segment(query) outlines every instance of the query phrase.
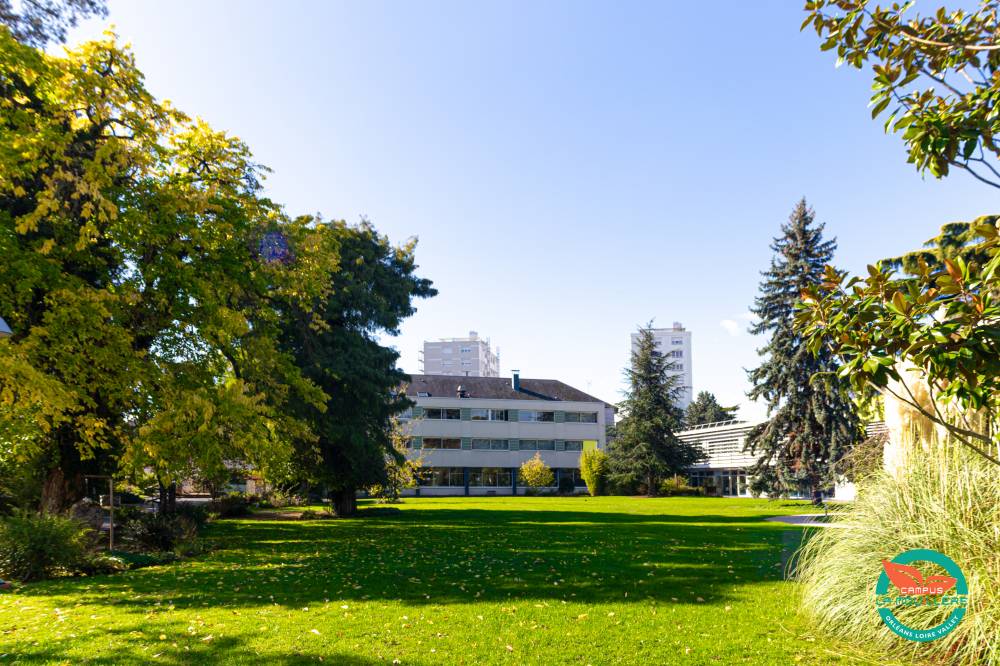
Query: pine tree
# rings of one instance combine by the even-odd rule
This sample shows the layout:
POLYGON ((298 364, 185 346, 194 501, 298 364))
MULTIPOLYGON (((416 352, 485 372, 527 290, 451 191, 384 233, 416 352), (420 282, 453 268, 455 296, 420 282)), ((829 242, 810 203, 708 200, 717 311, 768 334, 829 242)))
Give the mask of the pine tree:
POLYGON ((619 487, 635 486, 644 483, 649 494, 655 494, 660 478, 682 472, 704 457, 700 449, 677 438, 674 432, 682 427, 683 411, 676 405, 681 389, 679 376, 670 372, 672 365, 656 348, 650 324, 639 330, 638 343, 632 353, 630 367, 625 370, 629 386, 620 408, 627 414, 618 428, 618 435, 611 447, 609 459, 612 481, 619 487))
POLYGON ((731 420, 735 418, 738 407, 723 407, 712 393, 705 391, 701 391, 693 402, 689 404, 686 410, 684 422, 685 427, 690 427, 702 424, 731 420))
POLYGON ((794 325, 794 310, 804 288, 817 286, 836 248, 836 240, 823 240, 823 224, 815 223, 815 214, 803 198, 796 206, 787 223, 782 226, 782 236, 775 239, 771 247, 775 254, 769 269, 762 273, 763 279, 752 312, 759 318, 750 331, 756 335, 770 335, 770 340, 757 352, 763 359, 760 366, 748 372, 753 389, 747 394, 752 400, 763 398, 767 404, 769 420, 748 432, 745 449, 759 456, 751 471, 751 489, 756 493, 782 494, 812 492, 834 484, 836 464, 858 440, 860 432, 858 416, 842 382, 836 377, 837 363, 825 348, 814 354, 809 351, 794 325))

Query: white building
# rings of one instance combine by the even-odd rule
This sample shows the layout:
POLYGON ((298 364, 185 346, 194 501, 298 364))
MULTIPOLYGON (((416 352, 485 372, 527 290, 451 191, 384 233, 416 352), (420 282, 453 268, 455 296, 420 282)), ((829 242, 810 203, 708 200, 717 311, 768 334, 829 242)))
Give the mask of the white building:
POLYGON ((509 495, 525 492, 518 480, 518 471, 521 464, 538 453, 555 473, 554 487, 562 477, 570 477, 581 492, 585 486, 579 475, 579 458, 582 450, 606 448, 606 425, 613 406, 557 380, 523 379, 515 372, 511 379, 495 377, 459 377, 439 375, 414 375, 405 392, 417 405, 402 417, 409 440, 409 457, 422 459, 422 476, 419 488, 406 492, 424 495, 509 495))
MULTIPOLYGON (((710 495, 749 497, 748 470, 756 461, 756 455, 743 451, 747 434, 758 424, 740 420, 730 420, 699 425, 676 433, 680 440, 698 444, 707 456, 705 460, 689 469, 687 474, 691 485, 706 488, 706 493, 710 495)), ((839 500, 850 500, 854 498, 854 485, 844 480, 836 484, 832 497, 839 500)), ((832 496, 827 492, 827 499, 832 496)))
MULTIPOLYGON (((657 350, 673 364, 672 373, 679 376, 682 389, 678 403, 678 407, 685 408, 693 401, 692 348, 691 332, 686 330, 680 322, 675 322, 671 328, 657 328, 651 329, 655 340, 657 350)), ((631 333, 630 356, 636 350, 639 337, 639 333, 631 333)))
POLYGON ((436 341, 425 341, 420 358, 421 370, 424 374, 433 375, 483 377, 499 377, 499 349, 495 352, 491 350, 489 338, 480 338, 476 331, 470 331, 468 338, 443 338, 436 341))

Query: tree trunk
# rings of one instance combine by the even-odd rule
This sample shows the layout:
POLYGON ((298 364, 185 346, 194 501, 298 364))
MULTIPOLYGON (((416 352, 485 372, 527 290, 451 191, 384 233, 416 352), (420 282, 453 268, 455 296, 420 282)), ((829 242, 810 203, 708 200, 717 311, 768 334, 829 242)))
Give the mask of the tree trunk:
POLYGON ((170 515, 176 512, 176 483, 172 483, 166 487, 161 481, 159 484, 159 513, 162 515, 170 515))
POLYGON ((43 513, 61 513, 83 497, 85 492, 83 478, 78 472, 67 477, 59 466, 49 471, 43 484, 40 507, 43 513))
POLYGON ((352 488, 338 490, 334 492, 331 497, 334 514, 338 517, 346 517, 354 514, 357 508, 356 491, 352 488))

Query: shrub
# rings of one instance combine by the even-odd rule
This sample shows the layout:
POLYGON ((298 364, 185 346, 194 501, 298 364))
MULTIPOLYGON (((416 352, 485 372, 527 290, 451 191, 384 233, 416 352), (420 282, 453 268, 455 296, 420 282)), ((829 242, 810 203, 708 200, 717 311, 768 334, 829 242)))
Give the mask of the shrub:
MULTIPOLYGON (((953 443, 926 442, 909 448, 906 463, 891 476, 883 471, 860 480, 855 503, 837 516, 843 528, 819 530, 797 554, 797 576, 802 583, 804 609, 824 629, 849 641, 882 647, 891 656, 906 661, 919 658, 950 664, 1000 664, 1000 568, 1000 482, 995 465, 953 443), (962 621, 946 636, 922 644, 901 639, 884 627, 874 604, 874 587, 881 568, 880 561, 918 547, 935 550, 953 559, 961 568, 968 583, 970 609, 962 621)), ((892 610, 903 623, 926 628, 943 621, 951 608, 919 606, 892 610)))
POLYGON ((674 475, 673 477, 663 480, 659 486, 659 493, 664 496, 668 497, 675 496, 699 496, 705 494, 702 488, 689 486, 685 478, 679 475, 674 475))
POLYGON ((37 514, 26 511, 19 511, 0 520, 0 575, 24 582, 39 580, 61 573, 74 573, 80 571, 87 561, 92 531, 84 525, 71 519, 51 514, 37 514))
POLYGON ((228 518, 243 517, 251 514, 251 499, 246 495, 239 493, 231 493, 213 500, 209 506, 209 511, 221 518, 228 518))
POLYGON ((167 514, 158 514, 142 512, 136 512, 128 515, 122 524, 125 539, 135 545, 139 550, 159 552, 172 550, 180 543, 193 540, 197 536, 198 524, 195 519, 181 513, 167 514))
POLYGON ((573 494, 575 491, 575 484, 572 478, 568 476, 561 476, 558 485, 558 492, 562 494, 573 494))
POLYGON ((540 454, 536 452, 534 457, 524 462, 520 467, 519 478, 525 486, 535 488, 548 487, 554 482, 554 476, 552 470, 541 458, 540 454))
POLYGON ((580 465, 581 475, 587 486, 589 493, 593 496, 603 495, 607 492, 608 480, 608 456, 604 451, 597 449, 582 451, 580 458, 580 465))

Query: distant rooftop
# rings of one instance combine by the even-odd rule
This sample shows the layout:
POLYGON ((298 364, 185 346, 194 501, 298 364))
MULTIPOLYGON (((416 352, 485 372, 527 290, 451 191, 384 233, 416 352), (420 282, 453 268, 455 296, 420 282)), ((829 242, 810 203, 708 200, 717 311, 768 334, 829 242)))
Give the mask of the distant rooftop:
POLYGON ((465 398, 476 399, 505 399, 547 401, 563 401, 608 403, 557 380, 543 379, 519 378, 521 391, 515 391, 512 378, 471 376, 431 375, 421 375, 411 375, 411 381, 406 387, 406 395, 414 399, 420 394, 425 394, 429 397, 458 397, 460 388, 465 398))

